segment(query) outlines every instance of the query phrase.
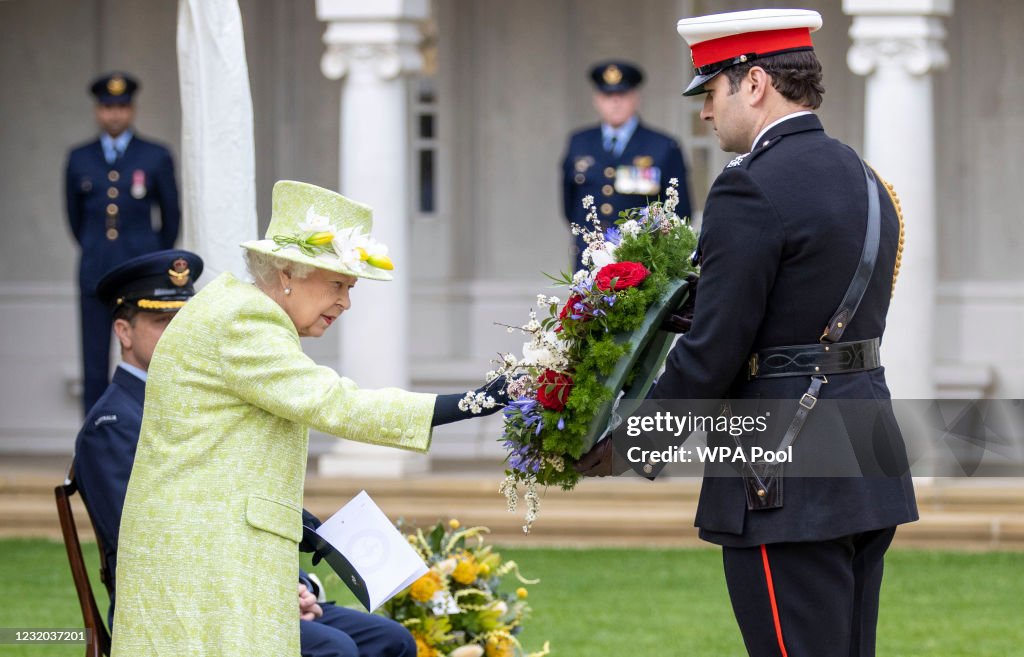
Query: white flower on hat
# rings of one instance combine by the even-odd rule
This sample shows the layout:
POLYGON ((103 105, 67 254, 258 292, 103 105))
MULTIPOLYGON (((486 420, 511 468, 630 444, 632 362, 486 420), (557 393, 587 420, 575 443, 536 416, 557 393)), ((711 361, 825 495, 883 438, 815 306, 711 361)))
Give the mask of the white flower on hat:
POLYGON ((312 205, 307 209, 306 218, 304 222, 299 222, 298 226, 301 230, 311 232, 329 231, 333 232, 334 230, 327 216, 316 214, 312 205))
POLYGON ((340 230, 336 233, 332 242, 335 253, 345 267, 357 273, 364 273, 368 266, 389 271, 394 268, 392 262, 388 256, 388 247, 365 234, 357 227, 340 230))

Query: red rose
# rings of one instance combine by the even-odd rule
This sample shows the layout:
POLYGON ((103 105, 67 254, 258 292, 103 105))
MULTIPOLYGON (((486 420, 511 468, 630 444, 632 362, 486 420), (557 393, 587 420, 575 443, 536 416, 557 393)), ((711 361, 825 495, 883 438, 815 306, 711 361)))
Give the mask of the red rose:
POLYGON ((595 284, 600 290, 619 290, 639 285, 650 273, 641 263, 633 262, 616 262, 603 267, 596 273, 595 284), (614 279, 614 288, 612 282, 614 279))
POLYGON ((549 409, 557 411, 564 410, 566 402, 573 385, 573 379, 566 374, 547 369, 541 375, 538 380, 538 386, 537 399, 540 404, 549 409))
POLYGON ((572 294, 568 299, 560 311, 559 316, 560 321, 574 314, 582 314, 573 307, 584 299, 579 294, 572 294))

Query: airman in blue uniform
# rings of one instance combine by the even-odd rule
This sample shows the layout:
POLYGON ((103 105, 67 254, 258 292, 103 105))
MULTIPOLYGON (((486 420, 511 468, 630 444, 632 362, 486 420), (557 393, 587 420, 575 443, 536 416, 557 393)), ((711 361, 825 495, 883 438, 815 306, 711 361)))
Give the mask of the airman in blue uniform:
MULTIPOLYGON (((678 180, 679 202, 676 212, 682 217, 690 216, 691 208, 687 185, 686 168, 678 140, 642 124, 637 113, 640 100, 639 87, 643 81, 643 74, 638 67, 626 61, 608 61, 593 66, 590 76, 595 88, 594 105, 601 120, 600 124, 571 134, 562 166, 564 215, 567 221, 589 228, 585 221, 587 212, 582 203, 585 196, 593 196, 598 218, 604 227, 612 225, 622 210, 645 205, 650 201, 667 198, 665 194, 671 179, 678 180)), ((581 268, 580 256, 586 245, 579 235, 576 239, 576 269, 581 268)))
POLYGON ((95 80, 89 89, 96 100, 95 115, 101 132, 97 139, 72 149, 68 158, 65 178, 66 210, 71 231, 80 248, 79 282, 84 411, 88 411, 107 386, 111 327, 110 311, 95 296, 94 290, 101 276, 114 267, 134 257, 173 246, 179 233, 180 209, 172 156, 166 147, 135 135, 132 126, 135 114, 133 98, 140 85, 127 73, 110 73, 95 80), (154 228, 153 208, 159 208, 160 223, 154 228))
MULTIPOLYGON (((103 277, 96 288, 96 297, 113 316, 113 329, 121 345, 122 359, 111 382, 88 413, 75 445, 74 477, 103 547, 102 557, 108 574, 107 587, 110 600, 109 619, 113 618, 116 589, 116 567, 119 527, 126 491, 141 430, 147 372, 153 351, 165 327, 194 293, 193 285, 203 271, 203 262, 196 254, 181 250, 167 250, 139 256, 115 268, 103 277)), ((300 641, 302 657, 359 657, 364 654, 382 657, 416 657, 416 645, 410 633, 399 624, 388 619, 323 602, 319 581, 300 570, 296 611, 300 616, 300 641)))

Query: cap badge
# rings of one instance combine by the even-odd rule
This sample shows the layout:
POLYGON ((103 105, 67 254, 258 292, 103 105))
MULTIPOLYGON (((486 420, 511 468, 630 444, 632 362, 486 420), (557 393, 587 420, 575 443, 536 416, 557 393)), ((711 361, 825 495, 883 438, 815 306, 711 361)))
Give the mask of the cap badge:
POLYGON ((188 262, 182 258, 177 258, 172 264, 171 268, 167 272, 170 278, 171 283, 178 287, 182 287, 188 284, 190 275, 190 271, 188 267, 188 262))
POLYGON ((126 92, 127 84, 124 78, 120 76, 114 76, 107 82, 107 90, 111 95, 118 96, 126 92))
POLYGON ((623 77, 621 70, 616 65, 612 64, 607 67, 603 73, 602 78, 606 84, 613 85, 620 83, 623 77))

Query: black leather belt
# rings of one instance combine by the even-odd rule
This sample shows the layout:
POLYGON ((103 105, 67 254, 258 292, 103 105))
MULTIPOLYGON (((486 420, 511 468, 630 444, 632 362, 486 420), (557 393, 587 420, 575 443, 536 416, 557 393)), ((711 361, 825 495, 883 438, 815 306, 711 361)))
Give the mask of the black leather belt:
POLYGON ((838 343, 821 343, 767 348, 751 355, 748 364, 749 379, 757 379, 792 376, 824 375, 865 371, 880 368, 879 347, 880 342, 878 338, 866 340, 838 343))

